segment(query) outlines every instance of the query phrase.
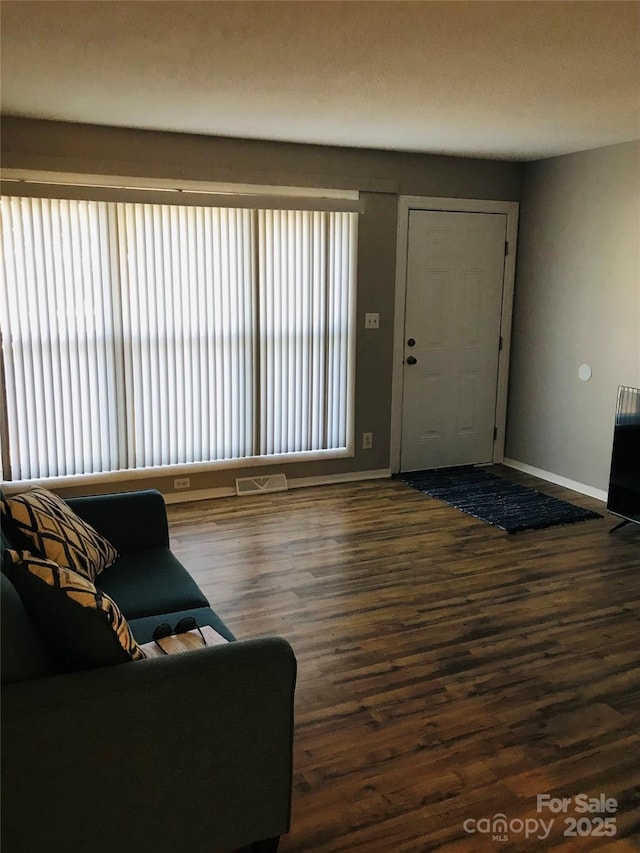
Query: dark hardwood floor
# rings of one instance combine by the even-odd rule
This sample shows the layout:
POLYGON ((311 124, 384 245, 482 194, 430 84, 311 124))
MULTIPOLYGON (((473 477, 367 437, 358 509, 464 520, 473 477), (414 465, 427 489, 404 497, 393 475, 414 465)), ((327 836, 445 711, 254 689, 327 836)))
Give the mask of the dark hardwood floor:
POLYGON ((374 481, 169 506, 172 546, 239 639, 278 633, 292 642, 298 661, 292 831, 281 840, 280 853, 388 853, 504 851, 601 851, 623 853, 640 848, 640 526, 630 526, 609 535, 615 521, 597 501, 503 468, 497 471, 512 479, 605 514, 605 518, 511 536, 393 480, 374 481), (600 796, 618 800, 615 813, 577 813, 575 795, 600 796), (536 812, 537 794, 572 798, 566 813, 536 812), (499 812, 509 821, 508 840, 498 841, 479 829, 499 812), (585 835, 564 836, 567 818, 583 819, 576 828, 585 835), (600 818, 615 817, 615 837, 593 835, 612 831, 600 818))

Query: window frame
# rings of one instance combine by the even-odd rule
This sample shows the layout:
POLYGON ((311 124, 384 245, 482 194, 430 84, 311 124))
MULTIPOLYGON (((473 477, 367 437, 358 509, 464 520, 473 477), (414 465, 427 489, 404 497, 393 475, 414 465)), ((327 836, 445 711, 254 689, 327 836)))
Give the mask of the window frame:
MULTIPOLYGON (((3 169, 0 187, 3 194, 22 197, 98 201, 137 202, 186 206, 364 213, 364 207, 359 191, 324 188, 286 187, 174 181, 95 175, 80 175, 3 169)), ((351 262, 350 320, 346 384, 346 425, 347 443, 345 447, 270 454, 135 468, 125 468, 109 471, 28 479, 2 479, 9 486, 42 484, 52 488, 146 479, 224 470, 331 460, 355 456, 355 351, 357 324, 357 259, 358 249, 357 225, 351 262)), ((11 472, 9 453, 4 360, 0 352, 0 440, 2 444, 2 472, 11 472)))

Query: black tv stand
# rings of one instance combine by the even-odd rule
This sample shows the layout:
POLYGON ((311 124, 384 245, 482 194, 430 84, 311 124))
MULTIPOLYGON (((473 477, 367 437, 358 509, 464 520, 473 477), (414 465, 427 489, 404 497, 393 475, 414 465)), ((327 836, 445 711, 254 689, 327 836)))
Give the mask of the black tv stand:
POLYGON ((608 494, 607 499, 607 511, 622 520, 610 532, 614 532, 629 523, 640 524, 640 455, 637 451, 640 447, 640 389, 626 386, 619 386, 617 399, 608 494))
POLYGON ((625 519, 609 530, 610 534, 614 532, 620 528, 626 525, 632 523, 630 522, 632 521, 625 519))

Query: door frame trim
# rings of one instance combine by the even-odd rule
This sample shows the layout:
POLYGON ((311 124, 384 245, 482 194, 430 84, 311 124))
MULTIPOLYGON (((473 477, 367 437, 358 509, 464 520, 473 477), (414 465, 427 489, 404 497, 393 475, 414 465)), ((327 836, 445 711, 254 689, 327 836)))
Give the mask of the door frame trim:
POLYGON ((404 335, 405 319, 409 216, 411 210, 423 210, 449 212, 497 213, 506 215, 506 239, 510 247, 504 263, 502 305, 500 329, 503 345, 499 355, 496 403, 496 420, 497 436, 494 442, 493 463, 501 463, 504 458, 507 400, 512 323, 513 297, 515 277, 519 203, 514 201, 505 201, 447 198, 400 195, 398 201, 393 359, 391 422, 390 445, 390 467, 393 474, 400 471, 402 421, 404 335))

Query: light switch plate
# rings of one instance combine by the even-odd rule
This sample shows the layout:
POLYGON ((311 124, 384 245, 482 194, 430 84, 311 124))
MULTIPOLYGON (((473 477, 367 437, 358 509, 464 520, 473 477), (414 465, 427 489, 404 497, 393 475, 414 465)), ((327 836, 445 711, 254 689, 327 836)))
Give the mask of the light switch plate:
POLYGON ((365 313, 365 328, 370 329, 379 329, 379 313, 365 313))

